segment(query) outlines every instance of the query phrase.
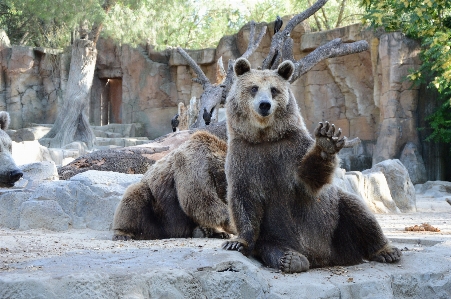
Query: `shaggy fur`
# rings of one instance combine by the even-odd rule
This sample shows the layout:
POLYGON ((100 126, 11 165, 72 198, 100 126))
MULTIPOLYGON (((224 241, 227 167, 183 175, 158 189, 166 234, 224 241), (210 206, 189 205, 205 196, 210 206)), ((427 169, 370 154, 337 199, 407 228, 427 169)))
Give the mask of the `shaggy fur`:
POLYGON ((10 117, 7 112, 1 111, 0 114, 0 187, 10 187, 14 186, 15 182, 21 178, 23 174, 19 168, 16 165, 11 155, 12 149, 12 141, 10 137, 4 130, 7 130, 10 123, 10 117))
POLYGON ((228 149, 226 161, 227 194, 231 216, 238 233, 237 238, 223 244, 224 249, 241 251, 245 255, 251 254, 261 259, 265 265, 289 273, 305 271, 313 267, 356 264, 365 259, 383 262, 394 262, 400 259, 401 252, 389 244, 374 216, 360 199, 330 184, 338 162, 336 155, 345 143, 340 137, 341 131, 328 123, 320 124, 315 131, 315 140, 311 137, 306 128, 288 83, 295 66, 289 61, 282 63, 277 70, 251 70, 248 60, 240 59, 235 63, 236 80, 228 96, 226 105, 228 128, 228 149))
POLYGON ((123 197, 116 210, 113 223, 114 235, 113 240, 142 239, 155 239, 185 237, 228 237, 229 233, 235 233, 234 227, 230 224, 226 199, 226 184, 224 167, 227 145, 224 141, 205 131, 200 131, 193 134, 189 140, 150 167, 140 182, 129 187, 123 197))

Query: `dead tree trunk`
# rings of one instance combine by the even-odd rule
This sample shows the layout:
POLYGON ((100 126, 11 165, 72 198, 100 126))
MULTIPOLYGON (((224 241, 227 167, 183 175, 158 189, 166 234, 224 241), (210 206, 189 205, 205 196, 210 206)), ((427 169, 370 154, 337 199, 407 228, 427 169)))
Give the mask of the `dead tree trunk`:
MULTIPOLYGON (((369 46, 367 42, 363 40, 352 43, 343 43, 341 39, 335 39, 319 47, 297 62, 293 56, 293 41, 290 37, 292 30, 299 24, 311 16, 319 10, 326 4, 328 0, 318 0, 303 12, 296 15, 288 22, 284 30, 278 32, 273 35, 269 52, 262 64, 261 69, 276 69, 283 60, 290 60, 295 64, 296 68, 294 73, 290 81, 292 83, 318 63, 325 59, 357 53, 368 50, 369 46)), ((197 78, 192 80, 203 85, 204 91, 200 98, 199 109, 199 115, 197 121, 192 128, 203 126, 201 115, 204 107, 209 111, 213 108, 224 102, 235 78, 233 71, 234 60, 229 60, 227 74, 223 83, 217 85, 211 84, 201 69, 189 55, 182 49, 178 48, 178 52, 186 59, 197 75, 197 78)), ((250 35, 248 49, 241 57, 248 58, 255 50, 258 46, 266 31, 265 26, 257 38, 254 37, 256 25, 253 21, 250 24, 250 35)), ((212 118, 213 123, 216 118, 212 118)))
MULTIPOLYGON (((90 150, 94 145, 95 139, 95 135, 89 123, 89 118, 86 112, 89 102, 97 56, 96 43, 101 32, 103 23, 94 23, 90 31, 88 29, 89 26, 87 22, 81 22, 79 32, 81 38, 74 41, 72 45, 71 61, 68 79, 63 97, 63 103, 58 113, 54 124, 51 130, 42 138, 39 141, 43 146, 60 148, 72 142, 77 141, 85 142, 90 150)), ((105 0, 102 7, 107 14, 116 3, 116 0, 105 0)))
POLYGON ((59 148, 72 142, 77 141, 85 142, 88 148, 92 148, 95 140, 95 136, 93 131, 89 124, 89 120, 85 110, 89 102, 90 92, 93 80, 97 54, 95 47, 95 43, 89 40, 81 39, 76 39, 72 46, 72 54, 69 75, 63 99, 63 103, 52 128, 40 141, 41 144, 48 147, 54 147, 59 148))

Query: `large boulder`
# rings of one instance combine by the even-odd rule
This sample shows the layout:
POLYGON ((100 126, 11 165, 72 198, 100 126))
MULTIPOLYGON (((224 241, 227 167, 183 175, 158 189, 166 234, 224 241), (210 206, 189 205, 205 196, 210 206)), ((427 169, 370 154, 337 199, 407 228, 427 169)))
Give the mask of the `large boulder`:
POLYGON ((403 212, 416 212, 416 200, 415 189, 410 179, 409 174, 407 170, 400 160, 396 159, 392 159, 383 161, 375 165, 371 169, 361 172, 364 174, 368 174, 372 172, 379 171, 383 173, 387 181, 390 191, 392 197, 395 202, 397 207, 403 212))
POLYGON ((399 160, 386 160, 363 172, 355 171, 346 172, 344 169, 340 169, 335 173, 334 184, 341 187, 345 190, 358 196, 363 200, 374 213, 388 213, 411 212, 416 211, 416 200, 415 189, 412 184, 405 168, 399 160))
POLYGON ((43 228, 56 231, 62 231, 71 228, 88 228, 98 230, 110 230, 115 209, 127 187, 141 179, 142 175, 124 174, 112 172, 103 172, 91 170, 73 177, 67 181, 42 181, 37 187, 34 183, 32 191, 28 189, 18 190, 10 190, 0 193, 0 226, 12 229, 28 229, 43 228))
POLYGON ((412 142, 408 142, 404 147, 400 157, 400 161, 401 161, 408 171, 411 180, 413 184, 421 184, 426 182, 427 178, 425 165, 421 155, 420 154, 416 145, 412 142))

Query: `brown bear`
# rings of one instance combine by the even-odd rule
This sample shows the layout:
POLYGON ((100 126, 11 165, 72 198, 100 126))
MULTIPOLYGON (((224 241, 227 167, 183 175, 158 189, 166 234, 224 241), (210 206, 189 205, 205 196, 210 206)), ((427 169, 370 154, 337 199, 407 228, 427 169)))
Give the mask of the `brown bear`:
POLYGON ((334 172, 338 164, 337 154, 346 142, 340 136, 342 130, 336 130, 334 125, 319 123, 313 140, 307 130, 295 99, 289 87, 289 80, 296 66, 290 61, 285 61, 275 70, 253 70, 246 59, 240 59, 235 62, 234 70, 237 77, 226 100, 226 109, 228 129, 228 149, 225 168, 227 181, 227 194, 231 216, 238 233, 237 238, 223 243, 223 249, 239 251, 246 255, 251 254, 261 259, 264 264, 287 273, 302 272, 314 267, 357 264, 365 259, 381 262, 397 262, 402 252, 390 245, 374 216, 359 198, 331 184, 334 172))
POLYGON ((126 191, 116 210, 113 222, 114 240, 179 238, 194 237, 226 237, 236 231, 229 221, 228 206, 226 199, 226 184, 224 168, 227 146, 226 142, 205 131, 198 131, 191 136, 189 140, 150 167, 140 182, 130 186, 126 191))
POLYGON ((11 155, 12 149, 12 141, 9 135, 5 131, 8 127, 10 122, 10 118, 8 113, 2 110, 0 113, 0 187, 13 187, 14 185, 23 175, 22 171, 17 167, 11 155))

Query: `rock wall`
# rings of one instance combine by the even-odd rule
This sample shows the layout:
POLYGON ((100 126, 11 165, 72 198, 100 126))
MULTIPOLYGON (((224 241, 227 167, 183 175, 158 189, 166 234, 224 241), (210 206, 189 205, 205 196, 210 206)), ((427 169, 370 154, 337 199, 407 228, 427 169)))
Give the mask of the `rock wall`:
POLYGON ((32 123, 53 123, 55 119, 59 99, 61 92, 61 50, 10 45, 9 40, 3 30, 0 30, 0 111, 9 111, 11 118, 11 123, 10 128, 17 129, 25 127, 32 123))
MULTIPOLYGON (((445 167, 434 166, 443 163, 447 151, 441 151, 424 163, 422 153, 431 152, 431 148, 425 148, 417 130, 426 105, 418 105, 426 101, 420 97, 428 97, 404 79, 409 70, 419 67, 419 45, 398 32, 391 33, 377 32, 354 25, 321 32, 311 32, 307 25, 299 24, 292 33, 295 59, 300 59, 321 45, 337 37, 349 42, 365 39, 370 45, 370 50, 361 53, 329 59, 320 63, 291 85, 309 130, 313 130, 316 123, 327 120, 342 128, 344 134, 350 138, 359 137, 362 141, 356 148, 344 150, 341 154, 343 168, 349 171, 366 169, 377 163, 387 159, 400 159, 415 164, 407 166, 410 171, 419 169, 423 163, 428 170, 410 174, 418 184, 430 179, 445 179, 449 174, 445 167), (418 153, 414 159, 401 158, 406 143, 418 153), (432 166, 440 171, 428 169, 432 166)), ((188 106, 191 98, 202 95, 202 85, 192 82, 193 72, 184 59, 172 48, 158 53, 151 45, 132 47, 128 45, 118 46, 110 40, 100 39, 97 45, 98 56, 89 109, 91 123, 98 126, 113 123, 142 123, 142 134, 152 139, 171 131, 170 119, 177 113, 177 106, 181 102, 188 106)), ((7 37, 2 39, 0 46, 2 72, 0 78, 0 110, 9 110, 12 120, 11 128, 22 128, 28 123, 53 123, 58 105, 58 95, 62 92, 67 74, 67 57, 45 49, 10 46, 7 37)), ((215 82, 216 62, 221 56, 226 67, 229 59, 236 59, 246 50, 249 36, 249 26, 245 25, 236 35, 222 37, 216 49, 188 50, 189 55, 199 64, 211 82, 215 82)), ((254 66, 260 65, 267 53, 273 32, 273 23, 257 25, 257 30, 267 24, 268 30, 260 45, 249 59, 254 66)), ((284 17, 284 24, 288 21, 289 17, 284 17)))

